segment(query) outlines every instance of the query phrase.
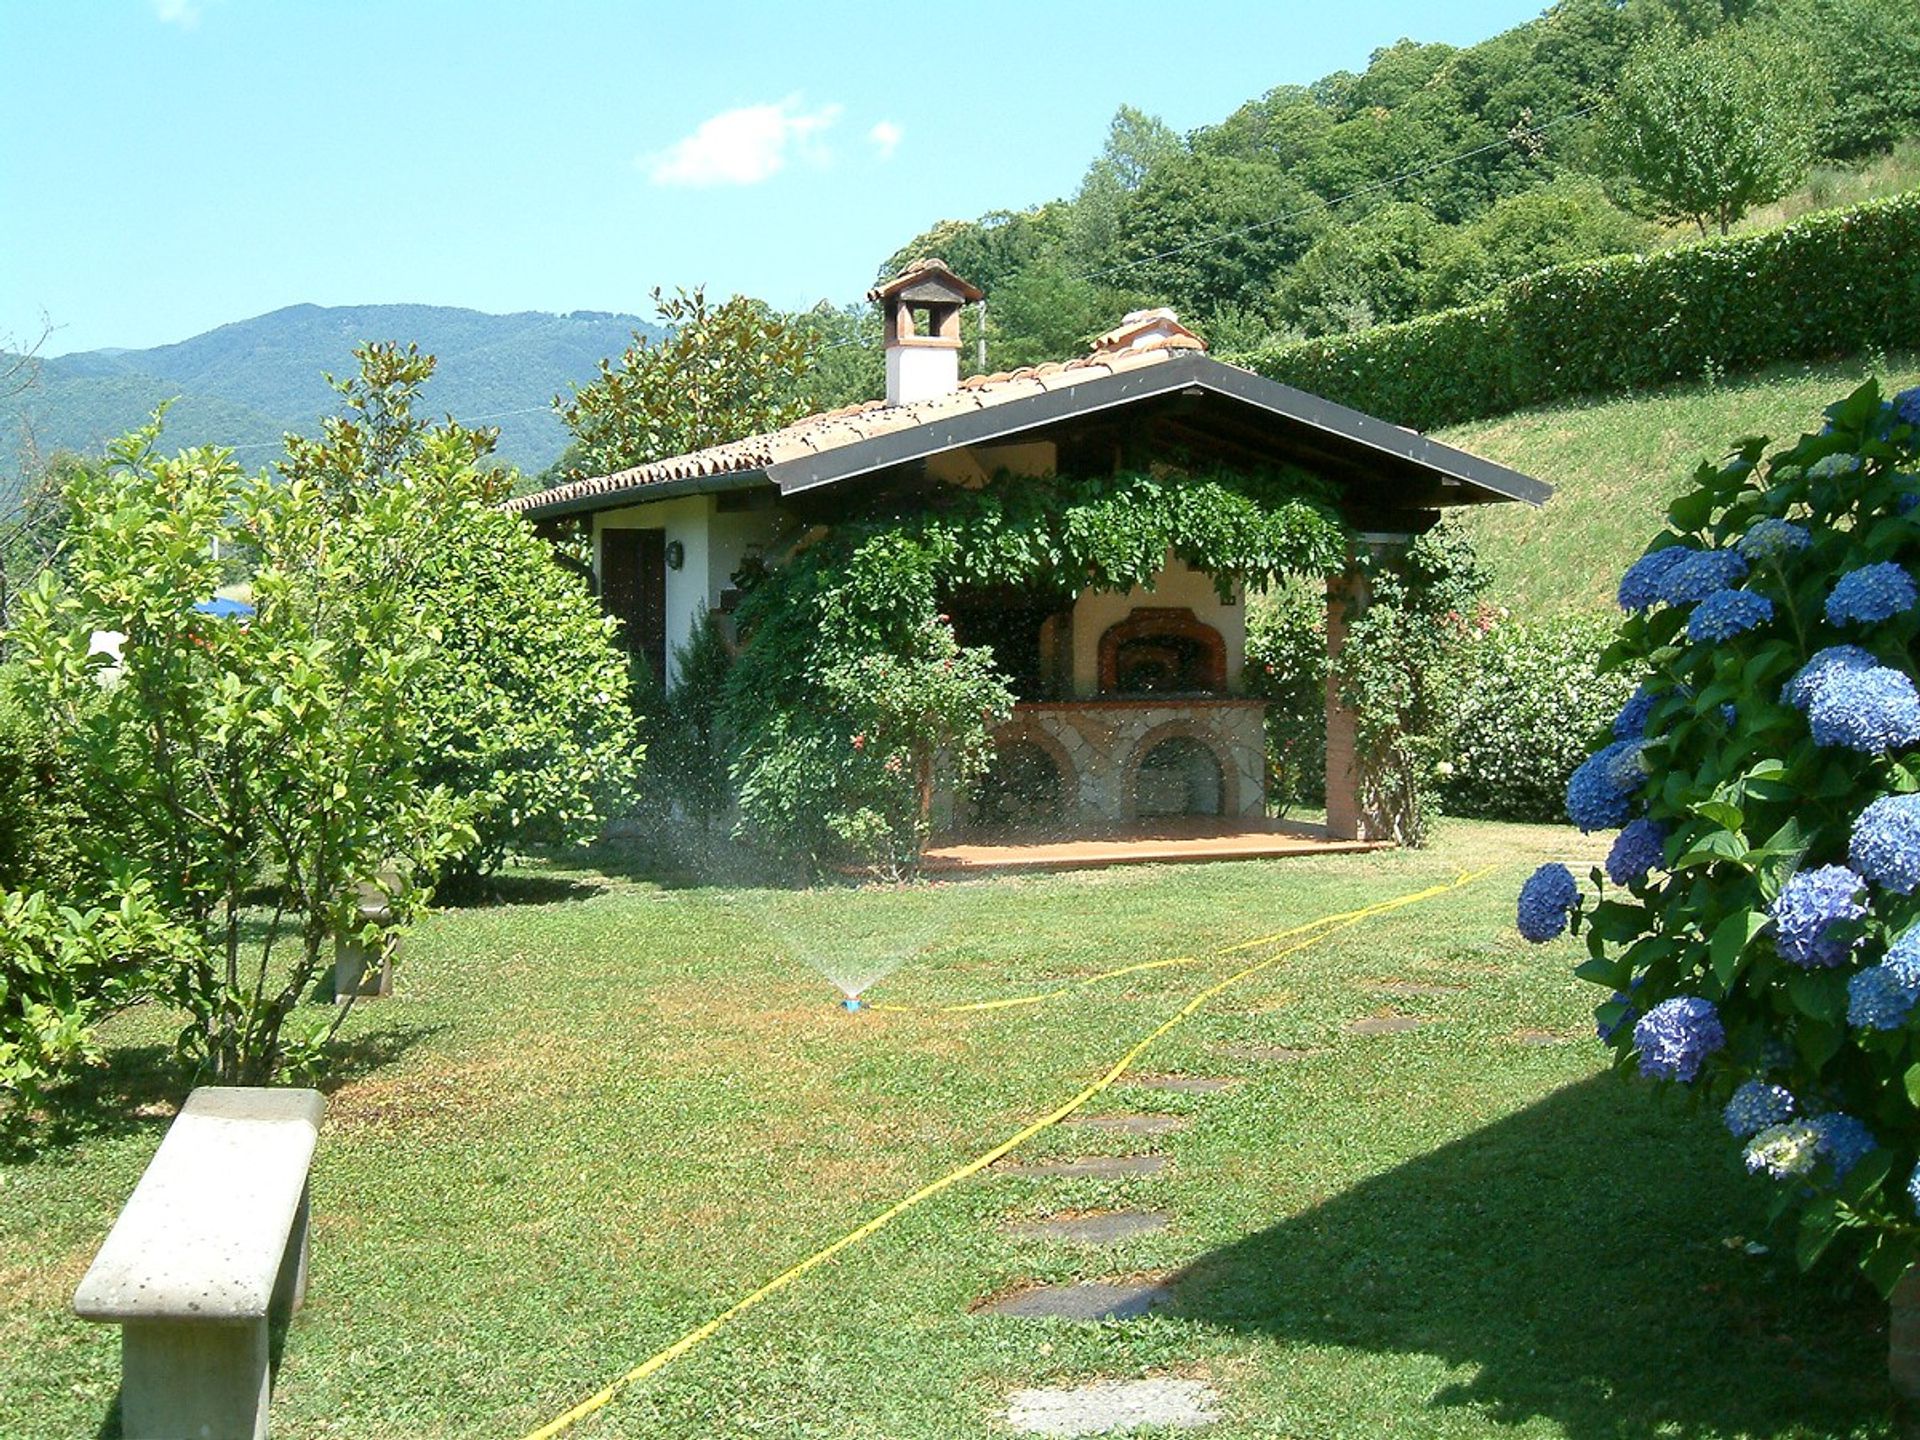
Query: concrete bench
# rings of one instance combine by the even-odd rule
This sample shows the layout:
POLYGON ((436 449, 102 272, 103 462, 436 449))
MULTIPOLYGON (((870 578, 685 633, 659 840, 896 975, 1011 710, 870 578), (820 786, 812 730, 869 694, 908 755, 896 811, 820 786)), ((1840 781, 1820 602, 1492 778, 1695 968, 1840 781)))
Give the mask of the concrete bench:
POLYGON ((82 1318, 122 1325, 121 1425, 126 1440, 260 1440, 267 1434, 271 1321, 289 1316, 304 1296, 307 1256, 308 1174, 325 1102, 314 1090, 204 1087, 191 1093, 75 1293, 74 1309, 82 1318))

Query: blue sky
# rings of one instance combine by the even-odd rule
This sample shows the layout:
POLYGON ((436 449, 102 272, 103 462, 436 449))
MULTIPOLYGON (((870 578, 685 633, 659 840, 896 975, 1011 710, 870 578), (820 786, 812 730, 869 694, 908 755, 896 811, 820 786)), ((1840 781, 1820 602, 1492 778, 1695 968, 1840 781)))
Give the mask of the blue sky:
POLYGON ((1203 0, 1199 3, 781 3, 627 4, 566 0, 0 0, 0 337, 29 338, 53 324, 44 352, 162 343, 292 303, 425 302, 491 310, 646 310, 651 286, 703 282, 718 293, 745 291, 786 307, 859 298, 884 256, 934 221, 1070 194, 1122 101, 1189 130, 1278 85, 1364 65, 1370 51, 1403 35, 1468 44, 1533 16, 1540 0, 1203 0))

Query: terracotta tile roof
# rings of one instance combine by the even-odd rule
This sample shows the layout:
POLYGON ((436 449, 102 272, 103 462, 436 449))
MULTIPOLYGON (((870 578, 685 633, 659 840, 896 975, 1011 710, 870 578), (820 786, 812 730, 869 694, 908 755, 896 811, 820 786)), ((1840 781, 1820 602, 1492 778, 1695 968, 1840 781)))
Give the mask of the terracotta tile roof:
POLYGON ((506 509, 524 511, 590 499, 632 496, 633 503, 642 503, 646 488, 666 482, 759 471, 775 465, 948 418, 1158 364, 1179 354, 1205 350, 1204 343, 1174 319, 1170 311, 1137 312, 1097 342, 1095 352, 1079 359, 966 378, 953 393, 894 407, 880 399, 809 416, 784 428, 602 476, 584 478, 508 500, 506 509))

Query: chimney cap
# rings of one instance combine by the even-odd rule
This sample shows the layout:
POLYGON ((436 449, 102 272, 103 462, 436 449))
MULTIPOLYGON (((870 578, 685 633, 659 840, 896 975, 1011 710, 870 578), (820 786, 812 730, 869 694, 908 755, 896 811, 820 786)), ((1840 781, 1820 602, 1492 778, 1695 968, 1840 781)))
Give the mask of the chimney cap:
POLYGON ((1090 347, 1095 356, 1138 352, 1161 349, 1190 349, 1204 352, 1207 348, 1203 339, 1180 322, 1172 309, 1163 307, 1129 312, 1119 325, 1096 338, 1090 347))
POLYGON ((896 276, 870 290, 867 297, 872 302, 882 302, 897 299, 916 304, 960 304, 976 302, 983 298, 984 292, 954 273, 942 259, 928 257, 915 260, 896 276))

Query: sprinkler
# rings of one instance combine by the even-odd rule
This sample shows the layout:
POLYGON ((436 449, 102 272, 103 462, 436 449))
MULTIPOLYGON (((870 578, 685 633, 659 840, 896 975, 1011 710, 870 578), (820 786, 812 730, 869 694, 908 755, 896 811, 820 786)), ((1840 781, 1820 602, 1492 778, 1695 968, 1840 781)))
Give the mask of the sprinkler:
POLYGON ((848 994, 841 1003, 841 1008, 850 1013, 858 1012, 863 1008, 861 1000, 857 994, 848 994))

